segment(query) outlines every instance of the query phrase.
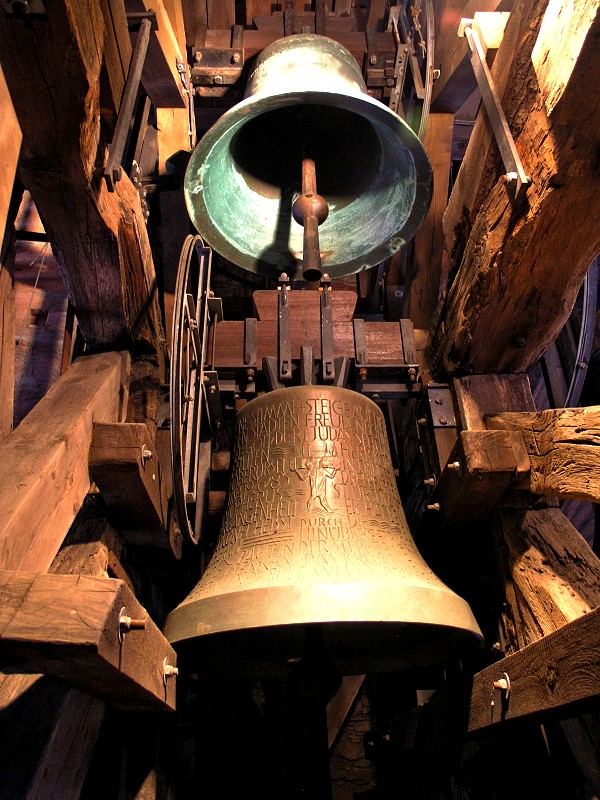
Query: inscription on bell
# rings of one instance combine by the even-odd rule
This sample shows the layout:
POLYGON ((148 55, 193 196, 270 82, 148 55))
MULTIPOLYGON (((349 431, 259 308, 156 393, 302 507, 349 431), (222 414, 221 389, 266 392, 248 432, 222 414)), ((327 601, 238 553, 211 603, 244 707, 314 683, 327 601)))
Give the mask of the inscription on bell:
POLYGON ((415 578, 415 573, 430 581, 430 572, 421 560, 411 538, 397 535, 407 527, 394 479, 383 415, 373 402, 357 394, 331 387, 313 387, 275 391, 248 404, 238 415, 232 477, 227 508, 216 550, 197 591, 210 594, 218 582, 220 591, 232 591, 253 586, 277 585, 314 580, 352 581, 370 574, 377 580, 398 579, 398 562, 415 578))

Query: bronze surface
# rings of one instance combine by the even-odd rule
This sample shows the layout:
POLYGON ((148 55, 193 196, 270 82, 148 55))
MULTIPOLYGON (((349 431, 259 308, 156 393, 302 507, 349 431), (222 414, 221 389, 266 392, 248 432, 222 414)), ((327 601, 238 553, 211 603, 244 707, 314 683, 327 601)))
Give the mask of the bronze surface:
POLYGON ((383 414, 371 400, 344 388, 304 385, 275 391, 253 400, 238 413, 232 479, 220 537, 206 572, 189 596, 168 617, 165 632, 172 643, 197 649, 205 663, 220 662, 227 666, 267 665, 301 656, 304 626, 321 625, 324 644, 344 671, 390 666, 415 666, 440 660, 466 642, 481 636, 468 604, 438 579, 420 556, 408 529, 395 482, 383 414))

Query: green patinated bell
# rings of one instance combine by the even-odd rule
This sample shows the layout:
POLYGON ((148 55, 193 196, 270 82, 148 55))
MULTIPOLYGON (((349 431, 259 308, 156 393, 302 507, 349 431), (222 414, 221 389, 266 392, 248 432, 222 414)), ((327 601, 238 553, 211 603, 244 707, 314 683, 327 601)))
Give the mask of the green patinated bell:
POLYGON ((275 276, 286 271, 293 279, 302 277, 303 228, 292 216, 292 206, 301 191, 302 159, 314 159, 319 192, 329 204, 329 215, 319 228, 322 269, 333 277, 354 273, 380 263, 398 251, 415 233, 429 208, 432 185, 432 171, 420 140, 400 117, 367 93, 358 63, 347 49, 327 37, 303 33, 279 40, 261 53, 247 81, 245 99, 226 112, 201 140, 190 161, 184 182, 189 214, 199 232, 215 250, 237 265, 252 272, 275 276))

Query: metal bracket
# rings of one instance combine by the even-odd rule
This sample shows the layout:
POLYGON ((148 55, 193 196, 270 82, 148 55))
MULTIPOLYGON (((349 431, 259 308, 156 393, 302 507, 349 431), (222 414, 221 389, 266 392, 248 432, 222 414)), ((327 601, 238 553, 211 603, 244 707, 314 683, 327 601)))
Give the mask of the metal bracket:
POLYGON ((321 346, 322 378, 324 383, 332 383, 335 379, 335 372, 333 346, 333 314, 331 294, 332 291, 331 278, 326 272, 321 278, 320 291, 320 324, 321 346))
POLYGON ((290 314, 289 301, 290 282, 286 273, 282 273, 279 278, 278 295, 278 381, 283 382, 290 381, 292 377, 291 343, 290 324, 290 314))
POLYGON ((429 384, 427 388, 427 392, 431 413, 432 422, 434 428, 449 428, 457 426, 450 387, 446 384, 429 384))
POLYGON ((150 38, 151 26, 149 19, 145 18, 141 22, 135 47, 132 56, 127 79, 120 106, 112 142, 109 146, 103 174, 109 191, 114 191, 116 182, 122 177, 122 163, 144 64, 150 38))
POLYGON ((493 132, 496 141, 506 170, 505 181, 510 186, 514 186, 516 196, 527 189, 531 182, 530 177, 526 174, 509 127, 490 71, 485 58, 485 48, 473 24, 473 20, 465 19, 461 21, 461 29, 466 37, 471 56, 471 64, 493 132))

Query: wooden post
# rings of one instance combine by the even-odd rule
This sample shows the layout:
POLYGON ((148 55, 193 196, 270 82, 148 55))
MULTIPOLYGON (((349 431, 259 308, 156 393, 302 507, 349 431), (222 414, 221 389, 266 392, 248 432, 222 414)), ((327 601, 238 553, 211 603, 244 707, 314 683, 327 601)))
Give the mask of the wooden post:
POLYGON ((21 145, 22 136, 1 67, 0 68, 0 117, 2 121, 0 128, 0 366, 0 442, 12 431, 13 417, 15 357, 15 309, 13 291, 13 253, 5 248, 6 226, 21 145))
POLYGON ((431 325, 433 315, 437 305, 443 273, 444 245, 442 222, 444 212, 447 206, 451 160, 451 151, 454 116, 450 114, 431 114, 428 119, 424 145, 432 166, 434 178, 434 187, 432 203, 421 227, 415 236, 412 275, 408 293, 405 315, 411 319, 415 327, 428 329, 431 325))
POLYGON ((26 188, 30 190, 59 261, 59 265, 84 338, 90 347, 106 346, 116 342, 138 344, 157 349, 160 329, 156 280, 149 241, 137 191, 126 175, 117 183, 115 192, 109 192, 96 167, 103 164, 105 143, 101 139, 100 114, 100 74, 103 62, 105 22, 99 0, 60 0, 48 8, 48 19, 25 22, 0 15, 0 60, 27 147, 21 160, 21 177, 26 188))
POLYGON ((600 118, 600 108, 589 99, 596 96, 595 77, 600 67, 600 49, 597 44, 600 27, 600 0, 575 5, 572 14, 561 12, 561 3, 547 4, 546 0, 523 0, 524 16, 512 15, 496 60, 512 59, 503 104, 526 170, 533 182, 524 201, 515 201, 512 188, 498 179, 503 171, 496 158, 495 169, 486 169, 476 190, 477 202, 454 226, 465 245, 454 247, 452 268, 459 270, 448 294, 447 307, 434 344, 434 358, 439 371, 452 373, 460 370, 477 372, 524 371, 536 360, 561 329, 572 308, 585 273, 600 248, 600 229, 593 222, 600 213, 600 196, 590 175, 597 175, 597 130, 600 118), (505 46, 516 26, 518 31, 516 57, 505 46), (577 53, 577 58, 567 58, 566 52, 577 53))

